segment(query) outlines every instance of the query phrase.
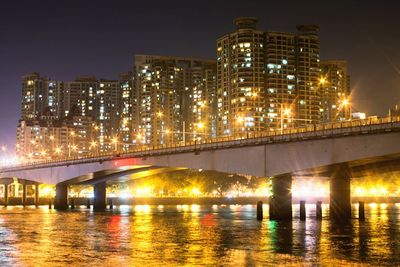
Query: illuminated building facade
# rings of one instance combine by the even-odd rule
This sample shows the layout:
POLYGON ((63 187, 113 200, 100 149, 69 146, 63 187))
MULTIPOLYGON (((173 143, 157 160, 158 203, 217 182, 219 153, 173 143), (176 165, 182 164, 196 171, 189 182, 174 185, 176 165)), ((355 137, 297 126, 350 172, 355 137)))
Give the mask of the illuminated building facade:
POLYGON ((338 60, 333 61, 320 61, 321 73, 320 82, 321 92, 321 98, 322 122, 332 122, 350 119, 351 115, 350 100, 350 84, 346 61, 338 60))
POLYGON ((48 116, 43 116, 38 119, 32 120, 20 121, 19 127, 17 129, 16 148, 17 156, 21 157, 27 160, 47 159, 61 157, 82 155, 88 153, 87 142, 88 144, 87 134, 88 128, 84 129, 85 125, 82 121, 82 118, 71 118, 71 120, 61 120, 48 116))
POLYGON ((55 152, 47 142, 50 135, 52 141, 59 150, 68 150, 70 154, 82 155, 95 151, 99 152, 113 150, 119 147, 122 143, 132 141, 127 139, 132 128, 131 124, 127 123, 133 115, 132 108, 132 80, 123 75, 120 81, 114 80, 99 80, 94 77, 81 77, 69 82, 52 81, 47 78, 41 77, 37 72, 22 77, 22 90, 23 94, 22 101, 21 117, 17 131, 17 154, 22 155, 30 155, 36 159, 41 156, 44 158, 48 155, 42 151, 55 152), (72 134, 68 139, 65 134, 72 134), (31 140, 36 141, 31 144, 31 140))
POLYGON ((291 33, 277 32, 266 32, 265 36, 266 40, 265 49, 265 58, 266 64, 265 75, 266 79, 265 84, 266 101, 265 105, 266 113, 266 128, 271 130, 290 127, 293 125, 293 121, 292 121, 296 104, 296 84, 296 56, 295 35, 291 33))
POLYGON ((64 87, 63 106, 64 116, 68 116, 71 112, 75 113, 72 115, 89 116, 95 118, 96 114, 94 106, 95 102, 95 96, 98 85, 97 78, 92 76, 90 77, 81 77, 77 78, 73 81, 65 82, 64 87))
POLYGON ((215 122, 213 122, 214 114, 213 108, 215 104, 215 62, 211 60, 205 60, 189 58, 146 55, 136 55, 134 70, 135 74, 134 91, 136 101, 134 105, 136 109, 134 122, 136 144, 163 144, 201 139, 205 136, 215 135, 215 122))
POLYGON ((301 125, 314 124, 319 123, 321 119, 320 107, 321 103, 319 82, 320 76, 320 65, 319 67, 320 60, 319 56, 320 50, 320 46, 318 33, 319 27, 315 25, 302 25, 297 27, 298 33, 295 38, 296 42, 296 81, 297 85, 296 92, 296 112, 295 117, 297 126, 301 125))
POLYGON ((265 77, 264 72, 264 32, 256 30, 257 19, 253 18, 240 18, 235 20, 236 30, 222 37, 217 40, 217 96, 218 118, 218 136, 235 134, 241 132, 251 132, 264 130, 265 126, 264 120, 265 110, 264 105, 265 101, 264 92, 265 77))
POLYGON ((110 150, 115 149, 115 145, 113 140, 118 139, 119 141, 119 136, 118 134, 120 126, 120 102, 122 94, 121 93, 121 87, 119 81, 111 80, 100 80, 96 89, 95 108, 96 113, 95 118, 97 123, 98 129, 98 138, 100 145, 100 151, 106 151, 110 150))
POLYGON ((132 144, 133 138, 133 125, 134 109, 136 106, 134 102, 135 100, 133 93, 134 93, 133 88, 133 81, 134 79, 133 72, 127 72, 129 73, 121 74, 120 77, 121 96, 120 103, 120 120, 119 127, 120 125, 119 133, 120 139, 122 142, 121 146, 124 150, 128 150, 132 144))
POLYGON ((244 17, 234 20, 237 29, 229 34, 217 39, 217 86, 218 108, 218 135, 227 135, 244 132, 248 133, 315 123, 320 122, 320 97, 318 83, 320 75, 319 60, 319 46, 318 27, 313 25, 304 25, 297 27, 298 34, 270 31, 264 32, 256 29, 257 19, 244 17))
POLYGON ((39 73, 34 72, 34 73, 26 75, 22 77, 22 92, 21 115, 21 119, 36 119, 43 115, 49 115, 57 117, 61 117, 62 107, 61 102, 62 98, 63 86, 62 82, 57 81, 53 81, 46 77, 41 77, 39 73))
POLYGON ((94 122, 94 126, 95 136, 92 137, 99 142, 99 151, 106 151, 114 147, 111 143, 111 139, 118 137, 118 131, 119 133, 121 107, 120 103, 122 96, 122 88, 119 81, 111 80, 96 79, 96 77, 80 77, 74 81, 65 83, 64 104, 64 116, 89 116, 94 122))

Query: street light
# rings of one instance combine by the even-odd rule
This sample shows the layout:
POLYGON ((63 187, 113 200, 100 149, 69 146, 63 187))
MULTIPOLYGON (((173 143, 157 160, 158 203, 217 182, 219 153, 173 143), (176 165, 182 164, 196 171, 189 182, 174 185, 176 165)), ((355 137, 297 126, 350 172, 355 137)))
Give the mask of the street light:
MULTIPOLYGON (((205 127, 203 122, 198 122, 200 123, 196 123, 198 124, 196 125, 199 131, 203 130, 203 132, 202 133, 198 133, 195 131, 195 140, 197 136, 196 135, 201 135, 205 136, 206 135, 205 130, 204 132, 205 127)), ((201 140, 201 136, 197 138, 199 139, 197 140, 201 140)))
POLYGON ((344 118, 347 119, 347 111, 349 112, 348 117, 350 120, 351 116, 351 103, 349 98, 347 97, 343 97, 340 101, 340 106, 339 106, 343 113, 344 118))
POLYGON ((55 150, 56 154, 58 154, 58 156, 61 152, 61 148, 59 147, 58 146, 55 150))
POLYGON ((283 134, 283 129, 284 117, 285 115, 288 119, 290 117, 291 113, 292 112, 290 108, 283 108, 283 104, 281 107, 281 134, 283 134))

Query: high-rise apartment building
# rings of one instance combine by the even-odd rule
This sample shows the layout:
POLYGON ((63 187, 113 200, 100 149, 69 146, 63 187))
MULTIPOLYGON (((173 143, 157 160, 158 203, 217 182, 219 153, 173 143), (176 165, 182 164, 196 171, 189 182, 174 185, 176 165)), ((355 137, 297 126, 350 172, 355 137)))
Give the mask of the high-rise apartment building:
POLYGON ((41 77, 39 73, 34 72, 34 73, 26 75, 22 77, 22 92, 21 115, 21 119, 36 119, 43 115, 61 117, 62 107, 61 100, 62 102, 63 85, 60 81, 53 81, 46 77, 41 77))
POLYGON ((88 140, 87 133, 91 124, 82 122, 81 118, 75 117, 70 120, 63 120, 57 119, 53 116, 40 116, 42 117, 32 120, 21 120, 17 129, 16 148, 17 156, 29 160, 45 159, 72 156, 84 155, 89 153, 88 140))
POLYGON ((134 76, 133 72, 127 72, 129 73, 121 74, 120 77, 121 96, 120 103, 120 121, 119 138, 122 142, 122 148, 128 151, 132 144, 133 138, 133 123, 134 111, 135 105, 133 92, 134 94, 133 86, 134 76))
POLYGON ((292 121, 296 107, 297 84, 296 83, 296 51, 295 34, 282 32, 274 32, 270 31, 265 33, 265 62, 266 66, 265 73, 265 89, 266 129, 270 130, 289 127, 293 125, 293 121, 292 121))
POLYGON ((297 85, 296 92, 297 90, 296 99, 297 105, 295 117, 297 121, 295 125, 302 125, 319 123, 321 119, 320 116, 320 102, 319 81, 320 77, 319 58, 320 48, 318 32, 319 27, 314 25, 302 25, 297 27, 298 33, 296 36, 296 81, 297 85))
POLYGON ((122 89, 120 82, 116 80, 99 80, 95 77, 80 77, 71 82, 65 82, 64 98, 64 116, 68 116, 70 114, 73 116, 87 116, 91 118, 95 125, 96 135, 96 139, 98 139, 100 152, 108 150, 112 147, 114 147, 111 143, 113 138, 118 138, 118 136, 120 125, 120 121, 122 89))
POLYGON ((136 142, 147 144, 165 144, 200 139, 215 134, 215 123, 212 116, 215 103, 215 61, 178 57, 171 57, 148 55, 136 55, 134 71, 135 75, 135 101, 134 105, 136 109, 134 121, 135 125, 136 142))
POLYGON ((105 151, 115 149, 115 144, 116 140, 119 140, 119 136, 121 104, 121 96, 122 98, 121 87, 119 81, 113 80, 100 80, 98 83, 98 87, 95 93, 95 118, 97 123, 98 129, 98 138, 100 145, 100 150, 105 151))
POLYGON ((17 131, 17 154, 31 153, 35 158, 46 155, 33 149, 39 148, 44 151, 50 147, 45 141, 47 135, 52 137, 53 144, 61 143, 65 150, 67 146, 70 154, 76 152, 77 156, 92 152, 95 148, 98 152, 114 150, 126 141, 128 145, 133 140, 127 140, 128 133, 132 128, 131 124, 128 128, 128 123, 121 125, 122 121, 127 122, 133 113, 130 102, 132 101, 132 78, 122 77, 120 81, 114 80, 99 80, 94 77, 82 77, 70 82, 53 81, 36 73, 23 76, 23 92, 21 118, 17 131), (41 144, 34 146, 28 144, 32 138, 41 144), (71 138, 67 139, 61 135, 66 131, 71 134, 71 138), (66 146, 65 141, 71 142, 66 146))
POLYGON ((222 37, 217 40, 217 96, 218 118, 218 136, 229 135, 241 132, 251 132, 264 130, 265 125, 264 118, 265 113, 264 96, 265 77, 264 70, 264 59, 265 55, 264 42, 264 32, 257 30, 256 27, 257 19, 253 18, 240 18, 235 20, 236 30, 222 37))
POLYGON ((318 27, 313 25, 303 25, 298 27, 298 33, 290 33, 269 31, 265 32, 256 29, 257 19, 244 17, 233 20, 236 26, 235 31, 222 37, 217 40, 217 74, 218 118, 218 135, 226 135, 244 132, 248 133, 290 127, 297 125, 312 124, 320 121, 320 97, 318 83, 320 74, 319 63, 319 46, 318 27))
POLYGON ((90 77, 81 77, 77 78, 73 81, 65 82, 64 85, 64 92, 63 103, 64 117, 69 115, 72 111, 74 113, 73 115, 97 117, 96 116, 95 106, 94 108, 95 102, 96 93, 98 86, 98 82, 96 78, 92 76, 90 77))
POLYGON ((333 60, 329 61, 320 61, 321 75, 319 82, 320 83, 322 122, 331 122, 350 119, 351 115, 350 100, 349 98, 350 94, 350 83, 347 68, 347 62, 342 60, 333 60))

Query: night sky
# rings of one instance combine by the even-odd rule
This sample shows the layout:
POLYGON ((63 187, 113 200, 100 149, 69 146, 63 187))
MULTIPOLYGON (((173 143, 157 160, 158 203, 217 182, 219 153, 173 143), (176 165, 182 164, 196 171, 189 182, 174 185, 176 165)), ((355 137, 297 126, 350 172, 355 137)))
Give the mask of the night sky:
POLYGON ((217 38, 233 30, 232 20, 238 16, 254 16, 259 18, 259 29, 296 32, 296 25, 313 23, 320 25, 321 49, 321 59, 345 59, 349 64, 354 110, 366 112, 370 115, 386 115, 389 107, 400 102, 400 1, 343 1, 339 0, 333 1, 252 1, 248 0, 236 1, 80 1, 15 1, 2 1, 0 8, 0 144, 14 145, 16 128, 20 110, 21 88, 21 75, 36 71, 55 80, 73 80, 76 76, 93 75, 99 78, 117 79, 119 73, 132 69, 134 53, 141 53, 209 58, 215 58, 217 38))

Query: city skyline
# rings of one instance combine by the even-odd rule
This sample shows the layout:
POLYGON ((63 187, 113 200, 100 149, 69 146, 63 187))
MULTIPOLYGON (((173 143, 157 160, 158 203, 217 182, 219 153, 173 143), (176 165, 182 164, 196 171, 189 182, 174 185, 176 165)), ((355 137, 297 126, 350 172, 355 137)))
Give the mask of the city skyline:
POLYGON ((322 122, 329 123, 351 119, 351 93, 346 60, 326 61, 320 59, 319 27, 315 25, 298 25, 296 33, 272 31, 261 31, 257 29, 258 17, 239 17, 234 19, 235 30, 217 39, 217 58, 209 60, 193 58, 135 54, 133 70, 121 75, 119 80, 98 79, 94 76, 77 78, 73 81, 56 81, 36 73, 22 76, 22 95, 21 116, 17 131, 16 151, 19 161, 93 155, 98 152, 127 151, 138 145, 160 145, 183 144, 193 141, 201 142, 213 138, 234 136, 244 134, 251 136, 261 133, 282 133, 286 129, 302 126, 313 126, 322 122))
POLYGON ((391 0, 282 1, 244 0, 167 1, 103 0, 16 0, 3 2, 0 11, 0 227, 1 243, 0 266, 122 266, 127 265, 148 266, 350 266, 366 264, 372 266, 400 266, 400 31, 400 2, 391 0))
MULTIPOLYGON (((34 65, 38 67, 33 67, 26 71, 20 73, 18 78, 23 75, 32 71, 37 71, 58 80, 66 80, 66 76, 71 80, 75 76, 79 76, 87 74, 91 75, 92 74, 98 77, 110 78, 116 78, 118 73, 133 69, 132 68, 132 60, 133 54, 138 54, 142 52, 148 52, 148 54, 157 54, 183 56, 189 57, 214 58, 215 56, 215 38, 211 39, 199 38, 202 40, 196 40, 196 45, 201 45, 204 49, 195 48, 196 52, 195 53, 191 52, 190 45, 190 41, 181 42, 167 39, 167 48, 154 47, 151 43, 160 39, 165 40, 164 36, 157 37, 153 36, 148 38, 147 45, 145 41, 141 41, 142 45, 144 45, 145 49, 132 47, 123 60, 125 65, 129 65, 130 67, 123 69, 122 64, 112 64, 106 72, 103 66, 89 63, 84 63, 84 60, 77 61, 79 67, 68 67, 69 71, 64 72, 56 71, 60 64, 50 60, 45 60, 41 61, 41 64, 35 64, 35 61, 24 65, 24 69, 28 65, 34 65), (185 48, 176 53, 176 48, 181 46, 185 48), (87 70, 77 70, 82 68, 87 70), (160 51, 162 50, 166 51, 163 53, 160 51), (46 69, 51 69, 50 71, 46 71, 46 69)), ((393 90, 389 90, 389 94, 382 94, 379 98, 375 97, 376 103, 367 105, 361 103, 367 100, 363 95, 367 94, 368 88, 359 86, 363 78, 364 79, 368 79, 367 75, 360 79, 359 71, 356 67, 359 63, 347 57, 341 55, 346 48, 346 45, 338 45, 333 50, 329 43, 323 41, 327 38, 327 34, 332 31, 332 26, 328 25, 317 15, 312 22, 320 25, 321 30, 320 31, 322 47, 321 48, 321 59, 343 59, 349 61, 349 72, 352 77, 352 85, 356 107, 360 110, 369 112, 370 115, 378 114, 379 115, 385 115, 388 109, 397 102, 396 97, 387 97, 391 94, 393 95, 397 94, 393 90), (338 56, 333 56, 334 50, 339 50, 338 56), (379 104, 380 100, 386 103, 384 104, 379 104), (369 107, 370 111, 366 109, 369 107), (356 106, 364 108, 362 109, 356 106)), ((259 15, 253 10, 250 12, 242 12, 237 15, 247 15, 242 13, 254 13, 249 15, 256 15, 260 20, 260 24, 259 28, 262 30, 278 30, 284 28, 283 30, 289 30, 299 24, 306 22, 310 22, 309 19, 296 18, 284 19, 280 19, 273 21, 269 18, 275 15, 259 15), (272 23, 269 25, 265 23, 267 23, 272 23)), ((4 142, 8 147, 12 146, 15 139, 15 134, 14 130, 17 123, 14 115, 9 114, 7 117, 9 119, 0 118, 6 125, 13 125, 11 131, 8 126, 6 130, 2 129, 0 136, 4 142)), ((217 17, 219 22, 212 34, 218 38, 224 34, 232 30, 231 22, 234 16, 217 17), (220 29, 224 27, 224 31, 220 29)), ((15 92, 7 96, 17 100, 17 102, 7 101, 7 104, 12 103, 10 108, 4 111, 4 113, 14 110, 16 105, 18 111, 20 95, 19 90, 20 86, 20 82, 18 82, 19 87, 15 87, 15 80, 12 87, 19 94, 15 96, 15 92)), ((115 50, 116 47, 124 47, 124 45, 116 43, 118 44, 114 44, 114 51, 111 47, 105 48, 103 46, 104 51, 109 51, 101 55, 106 58, 108 58, 115 54, 122 56, 120 51, 115 50)), ((386 69, 386 75, 390 75, 387 73, 395 70, 395 65, 390 65, 387 61, 383 64, 386 69)), ((76 55, 79 56, 89 55, 87 48, 84 44, 79 51, 83 52, 76 55)), ((203 33, 202 27, 192 31, 196 35, 197 33, 200 37, 203 33)), ((100 4, 96 12, 103 12, 105 7, 100 4)), ((343 36, 337 35, 336 38, 344 38, 344 35, 348 37, 348 33, 343 29, 343 36)), ((362 8, 370 10, 370 6, 367 2, 362 8)), ((10 87, 9 83, 5 82, 2 90, 10 87)), ((158 27, 150 27, 156 32, 161 28, 158 27)), ((349 10, 354 9, 354 4, 349 6, 349 10)), ((55 8, 62 14, 64 14, 62 10, 55 8)), ((379 16, 379 8, 376 12, 376 16, 379 16)), ((61 24, 63 20, 62 15, 59 21, 61 24)), ((256 6, 262 4, 258 3, 252 3, 256 6)), ((142 6, 143 10, 147 10, 145 6, 142 6)), ((218 4, 216 8, 220 8, 220 4, 218 4)), ((183 37, 188 35, 180 34, 183 37)), ((382 81, 382 83, 388 82, 387 79, 386 81, 382 81)), ((235 13, 239 13, 237 9, 236 9, 235 13)), ((17 76, 14 72, 12 76, 17 76)), ((57 50, 63 46, 57 47, 57 50)), ((51 48, 50 51, 51 51, 56 48, 51 48)), ((48 16, 52 19, 52 15, 48 16)), ((125 27, 129 28, 129 24, 125 27)), ((374 28, 373 24, 370 28, 374 28)), ((388 30, 387 26, 384 30, 388 30)), ((67 62, 67 66, 71 64, 67 62)), ((0 77, 2 80, 5 77, 0 77)), ((183 5, 181 9, 185 8, 183 5)), ((372 14, 372 11, 368 11, 372 14)), ((387 22, 390 24, 390 20, 387 22)))

